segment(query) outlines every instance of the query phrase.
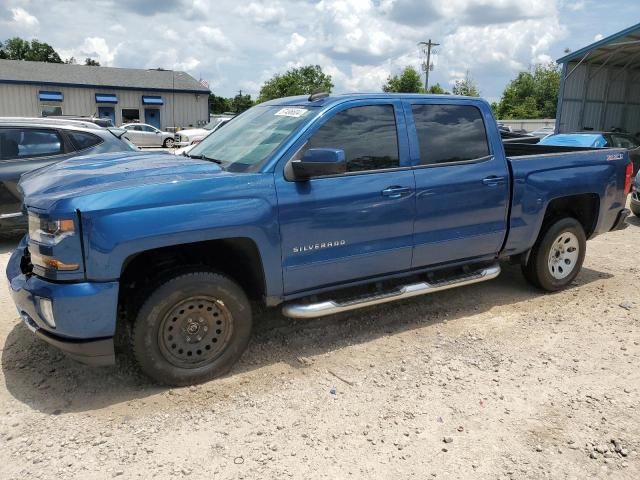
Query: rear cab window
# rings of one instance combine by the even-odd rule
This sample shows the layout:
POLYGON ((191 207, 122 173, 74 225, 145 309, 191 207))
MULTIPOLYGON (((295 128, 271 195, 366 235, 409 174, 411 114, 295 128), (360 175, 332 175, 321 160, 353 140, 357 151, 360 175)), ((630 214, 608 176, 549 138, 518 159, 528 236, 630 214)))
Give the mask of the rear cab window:
POLYGON ((486 129, 480 109, 472 105, 438 104, 411 104, 411 110, 415 126, 419 151, 419 165, 434 165, 476 161, 486 158, 490 155, 486 129))
POLYGON ((52 156, 64 153, 64 144, 63 140, 57 131, 53 129, 39 128, 29 128, 18 127, 14 128, 0 128, 0 159, 4 160, 52 156))

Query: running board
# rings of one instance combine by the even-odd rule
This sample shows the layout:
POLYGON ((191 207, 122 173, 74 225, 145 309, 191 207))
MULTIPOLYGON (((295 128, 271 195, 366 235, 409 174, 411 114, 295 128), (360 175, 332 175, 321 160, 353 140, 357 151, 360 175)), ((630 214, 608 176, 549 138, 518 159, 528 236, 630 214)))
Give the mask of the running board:
POLYGON ((445 290, 457 287, 478 283, 496 278, 502 272, 498 263, 484 269, 447 279, 439 280, 431 283, 425 282, 414 283, 399 287, 393 290, 372 295, 339 301, 332 300, 309 304, 293 303, 286 304, 282 310, 284 315, 291 318, 314 318, 349 311, 398 300, 445 290))

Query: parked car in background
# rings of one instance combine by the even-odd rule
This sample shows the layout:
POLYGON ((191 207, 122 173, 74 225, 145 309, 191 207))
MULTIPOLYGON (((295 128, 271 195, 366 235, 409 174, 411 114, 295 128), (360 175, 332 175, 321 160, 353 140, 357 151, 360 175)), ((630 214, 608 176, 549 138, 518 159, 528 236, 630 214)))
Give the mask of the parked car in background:
POLYGON ((63 115, 57 116, 48 116, 44 118, 60 119, 71 120, 75 120, 89 122, 104 128, 113 128, 116 126, 110 118, 101 118, 90 116, 71 116, 63 115))
POLYGON ((128 131, 128 137, 136 146, 143 147, 158 147, 173 148, 175 142, 173 133, 162 131, 155 127, 154 126, 142 123, 131 123, 122 125, 122 128, 128 131))
POLYGON ((640 217, 640 175, 636 175, 634 183, 632 188, 632 192, 630 201, 631 209, 634 215, 640 217))
POLYGON ((554 134, 555 130, 555 126, 550 126, 546 127, 543 127, 534 131, 530 133, 531 135, 542 139, 549 135, 554 134))
POLYGON ((124 138, 126 130, 113 128, 109 129, 102 128, 92 123, 69 120, 42 118, 0 118, 0 232, 4 234, 25 229, 27 224, 26 218, 22 212, 22 195, 16 186, 22 174, 70 157, 94 153, 133 151, 138 149, 124 138))
POLYGON ((229 122, 233 117, 229 117, 227 118, 223 118, 217 122, 213 129, 208 131, 207 135, 200 140, 196 141, 196 140, 192 141, 189 145, 182 147, 174 151, 174 155, 182 155, 186 154, 202 140, 217 131, 229 122))
POLYGON ((197 144, 203 140, 207 136, 230 121, 234 117, 230 116, 228 117, 217 117, 211 120, 208 124, 201 128, 187 129, 182 130, 176 133, 175 138, 175 145, 179 147, 184 147, 197 144))
POLYGON ((564 133, 552 135, 546 137, 540 141, 541 145, 567 146, 603 148, 623 148, 628 150, 631 161, 633 165, 633 175, 637 174, 640 167, 640 142, 632 135, 622 132, 600 132, 586 131, 584 132, 564 133))

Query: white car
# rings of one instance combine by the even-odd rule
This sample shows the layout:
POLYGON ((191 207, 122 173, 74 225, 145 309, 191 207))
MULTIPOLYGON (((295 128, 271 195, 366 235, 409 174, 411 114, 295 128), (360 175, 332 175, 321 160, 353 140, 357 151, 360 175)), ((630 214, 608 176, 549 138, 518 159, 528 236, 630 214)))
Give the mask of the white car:
POLYGON ((162 131, 151 125, 140 123, 131 123, 129 124, 125 124, 120 127, 128 131, 127 138, 137 146, 150 147, 157 147, 174 148, 174 136, 171 132, 162 131))
POLYGON ((211 133, 221 127, 234 117, 218 117, 215 118, 202 128, 197 128, 181 130, 175 134, 175 145, 178 147, 184 147, 197 144, 198 143, 211 133))

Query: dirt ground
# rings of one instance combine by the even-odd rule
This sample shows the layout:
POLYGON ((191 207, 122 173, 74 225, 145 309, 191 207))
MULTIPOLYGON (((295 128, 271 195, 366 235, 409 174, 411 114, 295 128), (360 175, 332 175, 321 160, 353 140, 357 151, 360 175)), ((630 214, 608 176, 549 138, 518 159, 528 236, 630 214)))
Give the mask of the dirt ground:
MULTIPOLYGON (((8 294, 4 275, 0 287, 0 479, 97 479, 108 478, 277 479, 380 479, 533 479, 640 478, 640 306, 638 245, 640 221, 633 217, 628 228, 590 241, 584 269, 570 289, 556 294, 541 294, 524 282, 518 267, 505 265, 502 276, 490 282, 314 321, 288 320, 274 310, 257 318, 254 339, 242 360, 227 377, 195 387, 176 389, 158 388, 133 372, 127 363, 99 370, 81 366, 35 338, 20 322, 8 294)), ((12 246, 5 242, 0 251, 3 270, 12 246)))

